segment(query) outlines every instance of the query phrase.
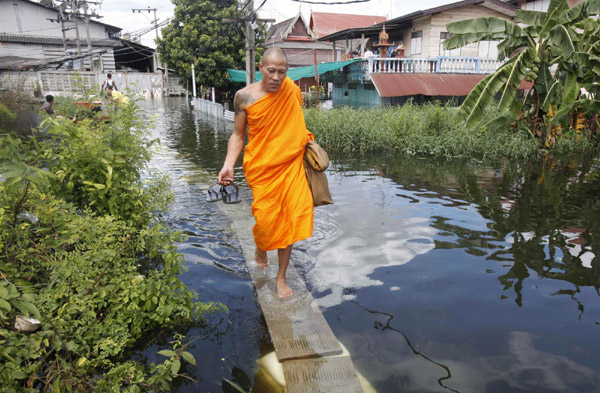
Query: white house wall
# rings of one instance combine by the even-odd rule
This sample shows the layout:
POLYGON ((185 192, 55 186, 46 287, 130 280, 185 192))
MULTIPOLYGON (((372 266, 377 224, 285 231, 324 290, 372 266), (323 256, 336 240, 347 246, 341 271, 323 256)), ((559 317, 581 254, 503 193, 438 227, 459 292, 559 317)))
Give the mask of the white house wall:
MULTIPOLYGON (((55 37, 63 38, 60 23, 52 22, 47 19, 57 19, 58 12, 53 10, 25 2, 0 0, 0 32, 14 34, 55 37)), ((90 37, 93 39, 104 39, 109 38, 108 34, 104 25, 98 23, 90 22, 90 37)), ((80 19, 78 23, 80 38, 84 46, 87 36, 85 22, 80 19)), ((76 31, 73 29, 66 32, 67 38, 76 39, 76 31)), ((64 27, 74 27, 74 23, 68 22, 64 27)))
MULTIPOLYGON (((40 59, 48 60, 58 58, 64 56, 64 47, 60 45, 8 43, 0 43, 0 58, 11 56, 22 57, 34 59, 40 59)), ((113 48, 106 48, 106 52, 101 55, 102 61, 102 69, 99 71, 108 72, 115 71, 116 69, 113 48)), ((83 62, 83 69, 89 69, 89 59, 86 58, 82 60, 83 62)), ((87 47, 83 47, 81 52, 86 53, 87 51, 87 47)), ((69 45, 69 49, 74 49, 75 47, 69 45)), ((96 47, 92 49, 97 50, 102 48, 96 47)), ((60 68, 65 69, 67 65, 64 65, 60 68)), ((125 50, 122 48, 118 48, 115 50, 125 50)))
MULTIPOLYGON (((405 47, 405 54, 407 57, 420 58, 432 58, 440 56, 440 34, 447 31, 447 24, 457 21, 486 16, 494 16, 502 18, 509 19, 506 15, 478 5, 475 5, 443 11, 437 14, 415 19, 412 28, 403 32, 402 36, 402 40, 405 47), (421 53, 417 54, 411 54, 411 33, 422 31, 421 49, 421 53)), ((460 57, 478 57, 478 43, 472 43, 461 48, 460 57)))
MULTIPOLYGON (((427 49, 428 57, 435 57, 440 55, 440 33, 447 32, 447 25, 452 22, 474 18, 488 16, 509 19, 506 15, 479 5, 475 5, 448 10, 432 16, 429 40, 429 45, 427 49)), ((478 43, 472 43, 461 48, 460 56, 465 57, 478 57, 478 43)))

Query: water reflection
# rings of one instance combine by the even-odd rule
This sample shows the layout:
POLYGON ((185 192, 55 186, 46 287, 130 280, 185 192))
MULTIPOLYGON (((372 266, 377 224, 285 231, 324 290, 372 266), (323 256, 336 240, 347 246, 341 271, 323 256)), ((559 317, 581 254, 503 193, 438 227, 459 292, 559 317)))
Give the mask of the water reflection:
MULTIPOLYGON (((382 168, 383 175, 403 179, 408 174, 412 178, 423 177, 429 190, 439 192, 452 201, 447 206, 465 210, 476 209, 480 223, 485 223, 485 227, 475 228, 464 216, 457 220, 450 216, 432 216, 431 226, 446 238, 435 240, 435 247, 445 249, 460 248, 471 254, 494 261, 511 262, 509 269, 497 277, 505 290, 514 289, 516 305, 523 306, 523 295, 521 291, 524 281, 531 276, 530 270, 538 277, 564 281, 565 289, 556 290, 557 295, 566 294, 572 298, 581 286, 591 286, 598 292, 600 284, 600 273, 597 256, 600 239, 591 234, 599 232, 600 202, 600 161, 592 155, 567 159, 545 159, 527 166, 507 165, 487 169, 466 164, 442 165, 420 161, 393 161, 382 168)), ((421 198, 441 198, 433 194, 420 194, 421 198)), ((418 188, 407 185, 406 189, 418 192, 418 188)), ((440 200, 433 203, 445 203, 440 200)))
MULTIPOLYGON (((315 236, 297 246, 291 256, 339 340, 349 349, 356 368, 381 392, 598 392, 600 381, 596 375, 600 345, 599 269, 600 165, 593 157, 545 160, 523 166, 512 163, 492 166, 454 162, 438 162, 410 157, 374 157, 367 159, 332 157, 333 166, 328 174, 335 205, 315 209, 315 236)), ((222 377, 244 385, 257 371, 256 361, 265 332, 237 241, 227 221, 214 205, 205 203, 203 192, 220 170, 231 128, 196 118, 177 105, 169 108, 157 107, 164 150, 155 164, 170 172, 178 198, 172 221, 190 236, 180 246, 191 269, 182 278, 206 299, 223 301, 233 310, 219 325, 221 333, 204 342, 196 342, 195 354, 204 360, 196 372, 199 384, 180 387, 179 391, 229 391, 222 377)), ((251 198, 240 168, 235 173, 245 202, 251 198)))

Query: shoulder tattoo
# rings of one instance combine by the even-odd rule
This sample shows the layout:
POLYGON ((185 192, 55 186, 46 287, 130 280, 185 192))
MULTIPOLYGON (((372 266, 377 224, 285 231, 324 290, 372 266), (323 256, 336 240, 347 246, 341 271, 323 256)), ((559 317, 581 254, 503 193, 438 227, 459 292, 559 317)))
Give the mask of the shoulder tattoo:
POLYGON ((253 96, 245 92, 239 92, 235 95, 233 104, 234 108, 234 114, 236 115, 242 111, 242 106, 245 107, 250 105, 256 101, 253 96))

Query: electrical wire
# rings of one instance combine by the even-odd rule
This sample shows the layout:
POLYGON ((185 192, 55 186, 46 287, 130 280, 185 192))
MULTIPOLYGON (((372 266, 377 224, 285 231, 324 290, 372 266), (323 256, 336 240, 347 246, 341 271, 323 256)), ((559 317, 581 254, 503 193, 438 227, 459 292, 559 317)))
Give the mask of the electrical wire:
POLYGON ((361 3, 368 2, 371 0, 356 0, 338 1, 328 2, 322 1, 302 0, 293 0, 291 1, 297 2, 311 4, 332 5, 348 4, 355 3, 361 3))

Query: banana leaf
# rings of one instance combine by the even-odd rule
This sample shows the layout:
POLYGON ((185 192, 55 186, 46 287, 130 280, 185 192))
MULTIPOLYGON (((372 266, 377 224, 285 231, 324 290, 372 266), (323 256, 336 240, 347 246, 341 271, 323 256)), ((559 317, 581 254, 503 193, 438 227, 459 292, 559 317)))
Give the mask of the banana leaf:
POLYGON ((533 49, 527 51, 523 51, 516 56, 513 61, 510 61, 506 66, 506 79, 502 91, 502 95, 499 104, 499 111, 504 112, 508 110, 511 104, 515 99, 520 84, 524 77, 526 69, 526 63, 531 57, 531 53, 533 49))
POLYGON ((585 0, 577 4, 566 13, 565 18, 565 22, 570 23, 582 17, 586 17, 596 15, 600 12, 600 0, 585 0))
POLYGON ((560 48, 563 54, 564 59, 568 60, 572 53, 575 52, 575 47, 572 40, 570 35, 566 27, 562 25, 557 25, 551 29, 548 38, 550 43, 560 48))
POLYGON ((542 27, 546 21, 547 16, 546 12, 525 10, 521 9, 517 9, 515 13, 515 19, 520 22, 531 26, 542 27))

